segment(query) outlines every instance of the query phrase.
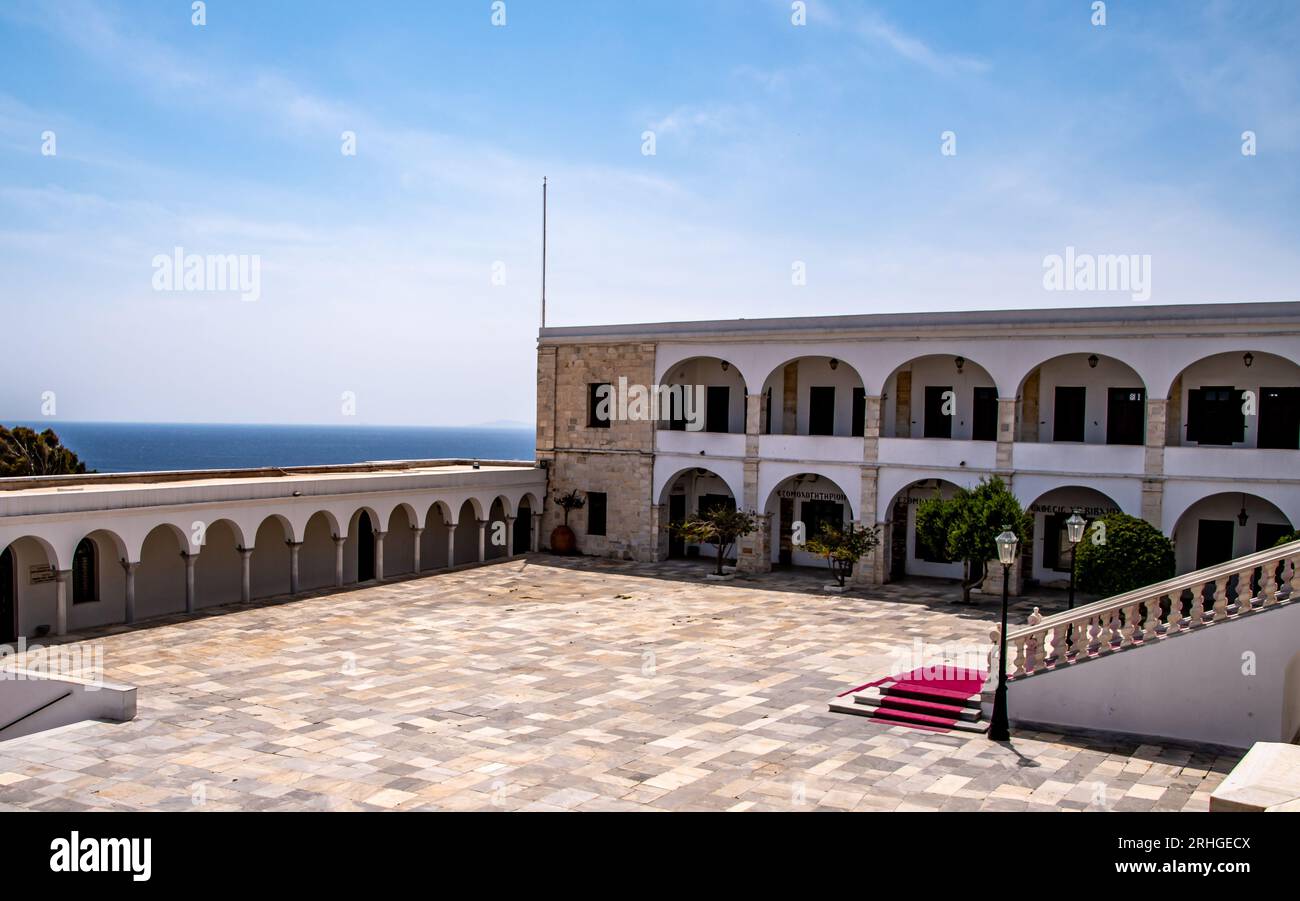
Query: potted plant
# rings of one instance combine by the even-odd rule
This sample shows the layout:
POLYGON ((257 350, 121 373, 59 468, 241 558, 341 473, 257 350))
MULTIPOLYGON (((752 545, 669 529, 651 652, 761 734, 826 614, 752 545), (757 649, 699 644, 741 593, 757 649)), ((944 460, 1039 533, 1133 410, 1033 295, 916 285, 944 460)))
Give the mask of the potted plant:
POLYGON ((824 586, 824 590, 841 594, 845 589, 847 577, 851 576, 855 564, 862 557, 870 553, 879 543, 878 526, 870 529, 857 527, 851 522, 846 529, 841 529, 825 523, 816 535, 805 544, 809 552, 823 556, 837 581, 835 585, 824 586))
POLYGON ((553 553, 568 555, 576 552, 576 538, 575 534, 568 524, 570 513, 575 510, 582 509, 585 505, 585 499, 576 488, 566 493, 554 495, 554 502, 564 510, 564 522, 553 530, 550 537, 550 548, 553 553))
POLYGON ((669 526, 685 542, 695 544, 710 543, 716 548, 716 571, 707 578, 718 580, 731 579, 732 575, 723 573, 724 559, 729 556, 737 540, 752 533, 756 527, 756 516, 750 512, 734 510, 726 506, 718 506, 692 516, 686 520, 669 526))

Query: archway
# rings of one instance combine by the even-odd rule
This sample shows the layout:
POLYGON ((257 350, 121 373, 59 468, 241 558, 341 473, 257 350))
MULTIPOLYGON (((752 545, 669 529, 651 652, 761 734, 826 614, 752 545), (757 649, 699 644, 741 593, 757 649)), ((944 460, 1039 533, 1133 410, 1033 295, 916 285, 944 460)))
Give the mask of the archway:
POLYGON ((802 549, 802 544, 819 533, 824 525, 840 528, 856 519, 854 505, 842 488, 832 478, 816 473, 800 473, 784 479, 769 494, 764 506, 768 521, 771 561, 776 564, 802 566, 825 566, 825 560, 802 549))
POLYGON ((916 509, 921 502, 937 495, 945 499, 953 497, 960 488, 957 484, 938 478, 916 480, 897 492, 891 500, 881 537, 885 549, 889 581, 899 580, 907 576, 920 576, 959 580, 965 578, 963 561, 950 559, 943 548, 931 547, 916 534, 916 509))
POLYGON ((454 555, 453 566, 480 561, 479 548, 480 531, 479 524, 479 508, 472 499, 467 499, 461 506, 457 516, 457 523, 454 535, 454 555))
POLYGON ((674 364, 661 380, 667 391, 661 391, 658 428, 729 433, 745 433, 746 383, 742 373, 727 361, 716 357, 693 357, 674 364))
POLYGON ((508 556, 507 513, 507 503, 503 497, 496 497, 489 508, 487 531, 485 541, 485 559, 500 559, 508 556))
POLYGON ((1300 364, 1273 354, 1245 350, 1223 352, 1197 360, 1183 369, 1170 386, 1168 397, 1166 444, 1170 446, 1213 446, 1292 450, 1300 449, 1300 364), (1246 392, 1253 394, 1253 405, 1246 392))
POLYGON ((415 534, 412 527, 416 524, 416 517, 409 505, 403 503, 398 505, 390 514, 384 542, 384 578, 414 573, 415 534))
POLYGON ((319 510, 310 517, 304 529, 302 546, 299 551, 299 590, 311 590, 334 586, 336 582, 336 560, 335 537, 338 533, 338 527, 331 514, 319 510))
POLYGON ((860 437, 865 433, 865 390, 863 381, 854 367, 837 358, 822 356, 802 356, 776 367, 764 382, 760 404, 760 433, 770 434, 860 437))
POLYGON ((931 354, 914 358, 897 367, 885 382, 882 394, 881 436, 896 438, 920 438, 997 441, 998 393, 996 382, 983 366, 962 356, 931 354))
POLYGON ((1145 431, 1147 391, 1144 381, 1129 364, 1107 355, 1079 352, 1057 356, 1038 365, 1022 380, 1017 392, 1017 442, 1071 442, 1093 444, 1140 445, 1145 443, 1145 431))
POLYGON ((660 494, 660 505, 666 505, 668 533, 667 538, 667 555, 669 559, 688 557, 713 557, 716 551, 709 545, 687 545, 671 526, 686 521, 689 517, 717 507, 737 508, 737 501, 731 489, 722 477, 710 470, 701 467, 683 470, 668 481, 660 494))
POLYGON ((443 569, 451 565, 448 553, 448 539, 450 532, 451 511, 445 502, 437 501, 430 505, 424 518, 424 530, 421 537, 421 570, 443 569))
POLYGON ((182 612, 186 609, 187 556, 191 553, 188 540, 178 527, 163 523, 151 530, 144 539, 135 580, 135 616, 140 619, 182 612))
POLYGON ((250 563, 250 597, 263 598, 287 594, 291 591, 291 554, 288 544, 291 538, 288 522, 278 515, 268 516, 259 526, 255 537, 250 563))
POLYGON ((514 538, 513 549, 516 554, 523 554, 532 551, 533 527, 533 515, 535 508, 535 501, 531 495, 525 495, 520 501, 514 526, 514 538))
POLYGON ((195 579, 196 607, 214 606, 236 602, 242 599, 242 560, 239 548, 243 546, 244 540, 239 528, 229 520, 222 519, 209 524, 205 530, 202 550, 195 562, 195 579))
POLYGON ((33 636, 55 632, 57 624, 57 556, 46 541, 30 536, 24 536, 11 541, 0 553, 0 644, 10 644, 20 636, 33 636))
POLYGON ((1045 586, 1057 588, 1068 587, 1074 549, 1069 542, 1065 522, 1076 509, 1089 524, 1094 520, 1113 513, 1123 512, 1120 504, 1106 494, 1096 489, 1083 486, 1062 486, 1045 492, 1026 508, 1032 519, 1032 538, 1022 550, 1027 552, 1025 561, 1032 581, 1045 586))
POLYGON ((375 524, 381 521, 375 512, 369 508, 361 508, 352 515, 348 528, 344 556, 344 583, 361 583, 375 580, 376 575, 375 564, 375 524))
POLYGON ((1271 547, 1283 536, 1295 528, 1285 514, 1272 502, 1251 493, 1213 493, 1194 502, 1178 517, 1173 533, 1177 571, 1182 574, 1271 547))

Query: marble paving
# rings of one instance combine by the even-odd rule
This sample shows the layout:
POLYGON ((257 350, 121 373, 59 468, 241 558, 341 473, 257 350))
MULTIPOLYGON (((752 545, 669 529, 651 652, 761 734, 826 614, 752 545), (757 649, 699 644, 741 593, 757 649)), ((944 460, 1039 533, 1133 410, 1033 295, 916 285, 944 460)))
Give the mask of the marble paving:
MULTIPOLYGON (((844 595, 821 594, 822 574, 798 571, 724 583, 705 582, 699 563, 641 564, 533 556, 488 566, 283 601, 231 606, 144 624, 87 632, 69 638, 102 646, 106 679, 138 685, 138 717, 129 723, 84 723, 0 743, 0 809, 73 810, 1040 810, 1207 810, 1209 795, 1242 755, 1226 748, 1140 743, 1111 736, 1019 732, 1007 747, 970 734, 921 732, 826 711, 828 698, 897 666, 916 647, 982 651, 996 613, 994 598, 962 606, 952 584, 917 580, 844 595)), ((1034 603, 1051 611, 1055 598, 1018 600, 1012 620, 1022 622, 1034 603)))

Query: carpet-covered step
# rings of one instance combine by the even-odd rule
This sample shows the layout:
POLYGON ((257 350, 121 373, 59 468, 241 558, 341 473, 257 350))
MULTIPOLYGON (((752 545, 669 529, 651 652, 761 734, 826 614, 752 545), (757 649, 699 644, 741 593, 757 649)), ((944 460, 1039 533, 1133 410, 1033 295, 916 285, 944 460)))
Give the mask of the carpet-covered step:
POLYGON ((861 716, 892 725, 905 725, 927 730, 940 731, 953 730, 984 734, 988 729, 988 722, 981 719, 973 721, 913 712, 895 708, 878 707, 854 702, 850 696, 833 699, 828 706, 830 711, 861 716))
MULTIPOLYGON (((894 682, 882 684, 876 687, 882 694, 893 697, 909 698, 958 706, 979 710, 981 706, 981 695, 977 692, 969 692, 931 686, 913 682, 894 682)), ((865 695, 872 689, 868 688, 856 693, 858 695, 865 695)))
POLYGON ((975 705, 969 706, 963 703, 953 703, 953 699, 938 695, 925 695, 914 689, 904 692, 898 692, 887 686, 871 687, 855 693, 850 697, 858 704, 890 710, 900 710, 932 716, 973 722, 979 719, 981 713, 977 699, 975 705))

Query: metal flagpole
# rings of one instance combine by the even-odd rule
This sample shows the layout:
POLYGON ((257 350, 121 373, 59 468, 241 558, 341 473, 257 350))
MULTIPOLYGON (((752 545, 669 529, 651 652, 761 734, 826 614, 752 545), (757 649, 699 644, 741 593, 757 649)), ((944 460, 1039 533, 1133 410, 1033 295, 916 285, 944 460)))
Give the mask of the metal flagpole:
POLYGON ((547 227, 547 177, 543 178, 543 200, 542 265, 541 304, 541 327, 546 328, 546 287, 547 227))

